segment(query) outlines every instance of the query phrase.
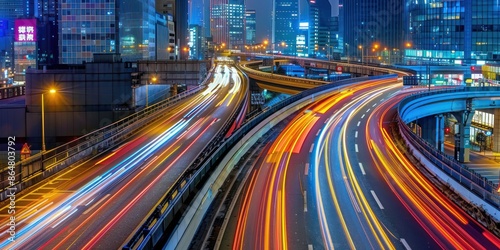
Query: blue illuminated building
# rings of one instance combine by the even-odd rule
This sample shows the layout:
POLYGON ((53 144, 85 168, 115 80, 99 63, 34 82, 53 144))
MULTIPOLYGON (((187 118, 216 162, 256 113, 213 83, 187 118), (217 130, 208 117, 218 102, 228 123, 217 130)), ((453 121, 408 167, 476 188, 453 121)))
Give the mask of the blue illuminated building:
POLYGON ((408 4, 409 23, 408 27, 411 43, 405 53, 405 57, 410 64, 417 64, 423 62, 431 64, 481 64, 500 61, 500 3, 496 0, 475 0, 459 1, 437 0, 431 2, 411 0, 408 4))
POLYGON ((273 11, 274 15, 273 22, 273 34, 272 43, 276 45, 284 43, 289 46, 283 49, 283 53, 290 54, 296 54, 297 38, 299 31, 299 0, 274 0, 273 11))

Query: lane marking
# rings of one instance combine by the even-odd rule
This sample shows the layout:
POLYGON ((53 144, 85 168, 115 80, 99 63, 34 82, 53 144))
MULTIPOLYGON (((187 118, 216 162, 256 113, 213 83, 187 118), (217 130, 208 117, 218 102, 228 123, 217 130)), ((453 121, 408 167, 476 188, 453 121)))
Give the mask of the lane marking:
POLYGON ((304 191, 304 212, 308 212, 307 205, 307 191, 304 191))
POLYGON ((363 175, 366 175, 364 168, 361 162, 360 161, 359 166, 363 175))
POLYGON ((367 113, 370 112, 371 109, 369 109, 365 112, 367 113))
POLYGON ((371 192, 378 205, 380 208, 380 209, 384 209, 384 208, 381 203, 377 196, 373 190, 369 191, 371 192))
POLYGON ((355 144, 355 149, 356 153, 360 152, 358 150, 358 144, 355 144))
POLYGON ((312 244, 308 244, 308 250, 313 250, 313 245, 312 244))
POLYGON ((377 105, 377 104, 376 103, 371 106, 374 107, 377 105))
POLYGON ((309 152, 312 153, 314 148, 314 143, 313 143, 310 148, 309 152))
POLYGON ((365 114, 364 114, 361 116, 362 120, 365 116, 365 114))
POLYGON ((69 217, 77 211, 79 210, 77 209, 73 210, 70 214, 67 215, 61 220, 53 226, 51 227, 54 228, 55 228, 69 217))
POLYGON ((304 175, 306 175, 307 177, 309 168, 309 163, 306 163, 305 166, 304 175))
POLYGON ((146 165, 140 168, 141 170, 148 167, 154 163, 154 162, 158 157, 158 155, 155 155, 151 161, 146 165))
POLYGON ((355 134, 355 138, 358 138, 358 131, 356 131, 355 134))
POLYGON ((411 250, 411 248, 404 238, 401 238, 400 240, 404 246, 407 250, 411 250))
POLYGON ((319 129, 316 134, 317 137, 321 131, 321 129, 319 129))
POLYGON ((359 127, 361 122, 362 121, 358 121, 357 126, 359 127))
POLYGON ((83 213, 84 215, 91 211, 94 208, 103 201, 109 196, 111 195, 109 194, 106 195, 91 207, 84 212, 83 213))

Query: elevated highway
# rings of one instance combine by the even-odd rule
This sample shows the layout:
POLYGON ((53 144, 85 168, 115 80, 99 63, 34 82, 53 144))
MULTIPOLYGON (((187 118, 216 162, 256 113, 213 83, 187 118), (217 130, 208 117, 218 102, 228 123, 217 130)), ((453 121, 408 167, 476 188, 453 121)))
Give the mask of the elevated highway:
POLYGON ((468 110, 472 111, 475 110, 495 108, 500 108, 500 87, 463 87, 465 88, 444 90, 437 92, 433 92, 421 93, 417 95, 419 98, 414 97, 407 100, 404 106, 401 106, 400 112, 401 118, 405 123, 411 122, 423 117, 432 116, 438 114, 458 112, 462 112, 468 110))
MULTIPOLYGON (((243 56, 239 68, 239 69, 246 73, 250 79, 254 80, 260 88, 282 93, 293 95, 305 90, 329 83, 326 81, 315 80, 292 77, 271 73, 266 73, 258 70, 258 66, 262 65, 263 61, 245 61, 243 56)), ((327 69, 330 71, 335 71, 338 66, 341 66, 344 73, 350 73, 354 76, 374 76, 392 74, 396 74, 400 77, 404 75, 412 74, 414 71, 389 67, 379 67, 368 65, 354 64, 305 58, 280 56, 273 58, 275 62, 283 63, 286 62, 295 63, 303 66, 327 69)))
MULTIPOLYGON (((398 115, 400 132, 410 150, 417 159, 439 178, 456 190, 471 203, 467 205, 468 212, 493 229, 495 224, 489 217, 490 215, 499 220, 498 209, 500 205, 500 197, 497 191, 498 185, 484 176, 472 166, 468 167, 465 163, 469 162, 470 146, 470 133, 471 121, 475 111, 482 109, 499 109, 500 87, 462 87, 453 89, 418 93, 403 99, 400 103, 398 109, 398 115), (459 130, 455 140, 455 155, 451 156, 444 153, 443 141, 444 133, 443 114, 452 114, 458 121, 459 130), (415 124, 423 127, 421 136, 415 130, 415 124), (423 131, 428 130, 427 135, 423 131), (434 143, 428 143, 434 139, 434 143)), ((498 164, 486 166, 498 175, 498 164)), ((499 134, 497 123, 492 134, 499 134)), ((499 141, 495 141, 494 151, 499 141)))

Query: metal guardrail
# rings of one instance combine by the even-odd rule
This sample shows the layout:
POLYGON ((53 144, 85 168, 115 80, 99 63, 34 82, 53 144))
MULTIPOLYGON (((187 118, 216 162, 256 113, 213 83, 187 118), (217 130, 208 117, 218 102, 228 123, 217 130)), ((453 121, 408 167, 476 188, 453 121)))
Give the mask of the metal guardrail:
POLYGON ((17 86, 13 86, 2 88, 0 88, 0 100, 25 95, 25 85, 15 85, 17 86))
POLYGON ((167 112, 161 112, 165 109, 201 91, 205 87, 206 81, 210 79, 211 74, 208 74, 202 85, 174 96, 170 97, 98 130, 92 132, 63 145, 45 152, 41 152, 27 159, 18 162, 13 166, 8 166, 3 168, 0 173, 0 200, 4 200, 9 192, 11 188, 16 188, 16 192, 35 184, 41 180, 56 173, 68 166, 98 153, 102 152, 123 142, 141 129, 147 124, 162 117, 167 112), (15 178, 13 182, 8 178, 15 178))
MULTIPOLYGON (((367 70, 381 74, 391 74, 406 75, 411 74, 415 75, 416 71, 410 69, 397 67, 392 65, 385 65, 373 63, 350 61, 350 62, 343 60, 339 61, 331 60, 323 60, 315 58, 300 57, 281 55, 274 55, 274 59, 276 60, 285 59, 292 61, 294 60, 297 61, 301 60, 304 61, 313 62, 319 65, 332 64, 349 68, 350 69, 362 69, 367 70)), ((244 53, 238 53, 243 55, 252 56, 252 54, 244 53)), ((271 57, 271 54, 263 54, 263 56, 271 57)), ((248 62, 249 65, 255 62, 248 62)), ((261 61, 256 61, 257 63, 261 63, 261 61)), ((350 73, 356 73, 355 71, 350 73)))
MULTIPOLYGON (((280 81, 292 84, 286 85, 290 88, 294 87, 296 88, 307 89, 322 85, 330 82, 309 79, 286 76, 278 74, 271 74, 256 70, 246 66, 254 66, 262 63, 262 61, 251 61, 247 62, 241 62, 241 70, 248 74, 251 77, 255 77, 260 78, 260 80, 276 81, 280 81)), ((381 74, 396 74, 399 76, 417 73, 413 70, 403 69, 391 66, 377 67, 370 65, 349 64, 331 61, 325 61, 314 59, 305 58, 285 57, 290 59, 305 60, 326 64, 332 64, 341 65, 345 67, 353 67, 361 69, 380 73, 381 74)))
POLYGON ((150 224, 145 224, 135 233, 133 237, 122 249, 153 249, 160 246, 157 245, 162 238, 170 238, 172 230, 177 222, 189 205, 190 200, 196 192, 198 187, 206 180, 207 174, 211 172, 218 164, 227 152, 237 145, 240 140, 255 126, 263 121, 277 111, 305 97, 316 93, 361 81, 380 79, 395 78, 397 75, 381 75, 383 76, 362 77, 337 81, 338 82, 322 85, 313 89, 309 89, 288 98, 263 111, 241 127, 231 136, 217 146, 215 151, 207 158, 199 168, 186 172, 182 177, 177 180, 177 184, 169 191, 165 197, 166 200, 162 201, 163 207, 159 207, 149 216, 148 221, 153 222, 150 224))
POLYGON ((316 85, 318 86, 323 85, 328 83, 328 82, 309 79, 303 79, 295 77, 281 75, 279 74, 271 74, 267 73, 247 67, 245 66, 248 65, 260 64, 263 62, 259 61, 252 62, 254 61, 250 62, 242 62, 241 65, 240 69, 248 74, 256 75, 257 76, 264 77, 270 80, 278 80, 291 82, 295 83, 299 83, 311 85, 316 85))
MULTIPOLYGON (((190 195, 186 196, 183 191, 186 186, 193 192, 194 188, 189 186, 193 179, 193 178, 199 181, 204 177, 206 172, 202 172, 201 175, 193 174, 199 172, 198 170, 208 162, 213 162, 210 160, 212 156, 224 141, 225 136, 234 122, 236 121, 238 114, 245 105, 245 102, 240 102, 237 108, 232 113, 218 132, 199 154, 184 171, 161 199, 152 213, 147 217, 140 230, 136 231, 129 241, 124 247, 123 249, 132 249, 137 243, 144 242, 145 235, 144 233, 146 228, 153 228, 158 222, 159 213, 163 210, 177 205, 171 201, 179 199, 184 200, 190 195)), ((155 242, 159 241, 161 237, 157 237, 155 242)), ((182 210, 179 206, 177 209, 182 210)), ((170 218, 169 221, 174 219, 170 218)))
MULTIPOLYGON (((462 89, 446 90, 429 93, 429 92, 414 94, 402 100, 398 107, 398 124, 401 132, 410 142, 414 146, 429 160, 449 176, 478 195, 484 200, 497 207, 500 207, 500 197, 496 192, 497 187, 493 182, 489 181, 478 173, 457 161, 454 157, 445 154, 435 148, 435 147, 412 132, 409 126, 403 122, 400 111, 409 103, 423 97, 433 94, 439 93, 462 92, 466 92, 472 90, 478 90, 478 87, 466 87, 462 89)), ((484 87, 486 92, 488 87, 484 87)))

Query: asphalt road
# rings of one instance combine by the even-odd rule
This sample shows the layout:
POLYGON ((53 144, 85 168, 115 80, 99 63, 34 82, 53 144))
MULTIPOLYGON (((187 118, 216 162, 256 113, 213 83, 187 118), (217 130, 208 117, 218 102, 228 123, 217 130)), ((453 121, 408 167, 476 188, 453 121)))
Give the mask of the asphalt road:
POLYGON ((86 162, 78 166, 73 166, 47 181, 16 196, 15 221, 15 243, 8 240, 7 224, 9 223, 8 204, 4 204, 0 212, 2 222, 0 248, 41 249, 59 249, 63 248, 82 249, 119 249, 142 223, 145 217, 156 208, 158 201, 217 132, 236 107, 236 103, 246 96, 246 89, 240 80, 234 80, 240 76, 226 69, 224 73, 216 73, 213 81, 206 90, 165 112, 169 112, 167 117, 145 127, 141 133, 122 146, 98 158, 86 162))

